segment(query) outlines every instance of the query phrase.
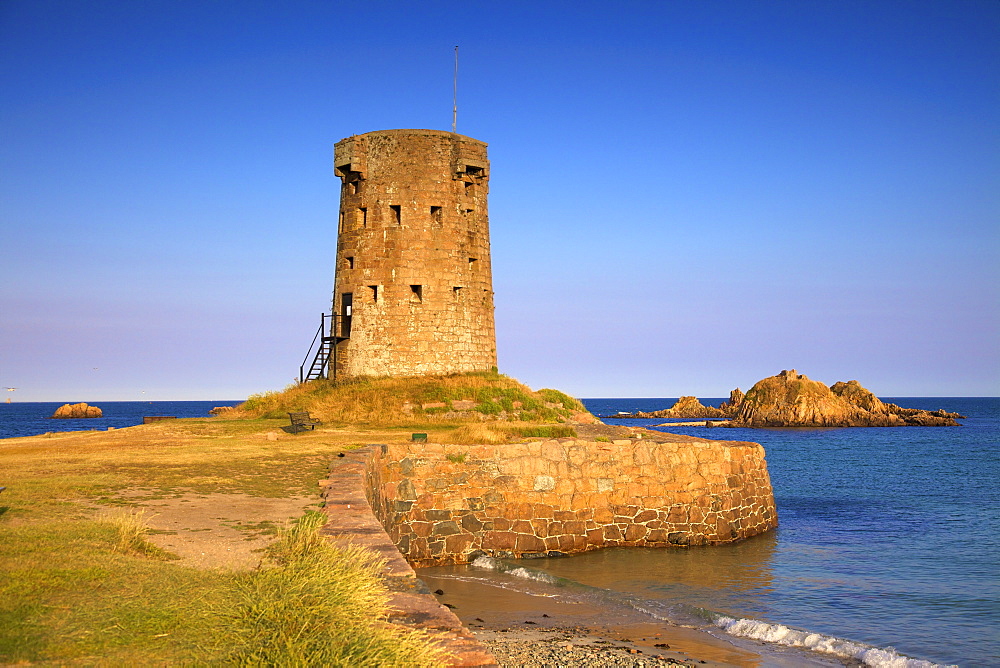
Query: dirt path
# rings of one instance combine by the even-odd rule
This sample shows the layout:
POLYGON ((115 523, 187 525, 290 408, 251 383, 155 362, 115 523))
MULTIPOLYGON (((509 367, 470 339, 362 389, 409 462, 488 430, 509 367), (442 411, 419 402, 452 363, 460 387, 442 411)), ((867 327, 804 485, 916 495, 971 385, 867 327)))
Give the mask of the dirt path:
POLYGON ((174 498, 142 501, 141 497, 131 499, 147 511, 147 524, 152 530, 147 540, 182 558, 179 563, 197 568, 253 569, 260 563, 263 549, 274 537, 278 528, 287 526, 290 520, 300 516, 311 506, 317 509, 318 497, 265 498, 239 494, 187 494, 174 498))

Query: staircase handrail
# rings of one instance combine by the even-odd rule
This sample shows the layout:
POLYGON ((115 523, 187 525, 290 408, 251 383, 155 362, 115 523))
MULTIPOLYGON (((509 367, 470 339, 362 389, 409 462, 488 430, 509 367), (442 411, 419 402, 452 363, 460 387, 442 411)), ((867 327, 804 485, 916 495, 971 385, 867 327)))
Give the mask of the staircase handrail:
POLYGON ((300 366, 300 383, 304 382, 305 374, 305 366, 310 363, 310 360, 313 355, 313 349, 317 341, 322 339, 325 329, 325 320, 327 316, 326 314, 321 314, 321 323, 307 352, 302 364, 300 366))

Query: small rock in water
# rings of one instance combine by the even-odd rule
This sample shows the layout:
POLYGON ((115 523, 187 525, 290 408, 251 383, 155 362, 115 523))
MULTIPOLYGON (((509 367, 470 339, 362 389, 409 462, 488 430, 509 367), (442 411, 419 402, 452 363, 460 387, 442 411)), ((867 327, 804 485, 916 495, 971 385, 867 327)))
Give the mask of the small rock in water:
POLYGON ((98 418, 103 417, 102 411, 99 407, 91 406, 84 402, 76 404, 65 404, 59 407, 52 416, 52 418, 63 419, 98 418))
POLYGON ((438 589, 434 591, 434 594, 439 595, 439 596, 444 594, 445 593, 442 589, 438 589))

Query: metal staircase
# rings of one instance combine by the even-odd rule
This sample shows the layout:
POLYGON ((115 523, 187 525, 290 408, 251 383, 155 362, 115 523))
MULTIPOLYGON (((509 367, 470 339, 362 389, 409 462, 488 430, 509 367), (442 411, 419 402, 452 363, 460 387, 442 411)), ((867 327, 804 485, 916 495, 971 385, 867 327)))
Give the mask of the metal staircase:
POLYGON ((299 381, 304 382, 327 377, 328 372, 334 379, 336 375, 336 345, 349 338, 349 332, 341 332, 348 336, 338 336, 334 334, 337 330, 337 321, 341 317, 337 314, 321 314, 321 323, 316 333, 300 368, 299 381), (328 318, 330 322, 329 335, 327 335, 327 322, 328 318), (334 359, 331 365, 331 355, 334 359))

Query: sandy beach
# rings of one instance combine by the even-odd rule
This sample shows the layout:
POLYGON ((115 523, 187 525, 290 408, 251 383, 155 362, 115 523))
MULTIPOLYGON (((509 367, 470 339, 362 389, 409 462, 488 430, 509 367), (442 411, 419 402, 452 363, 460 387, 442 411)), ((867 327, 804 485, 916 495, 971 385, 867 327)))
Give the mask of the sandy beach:
POLYGON ((696 629, 659 622, 652 623, 636 615, 623 615, 610 619, 606 609, 553 597, 543 597, 434 574, 435 569, 420 569, 417 574, 427 585, 495 655, 500 665, 506 667, 703 665, 708 666, 759 666, 763 660, 759 654, 696 629))

